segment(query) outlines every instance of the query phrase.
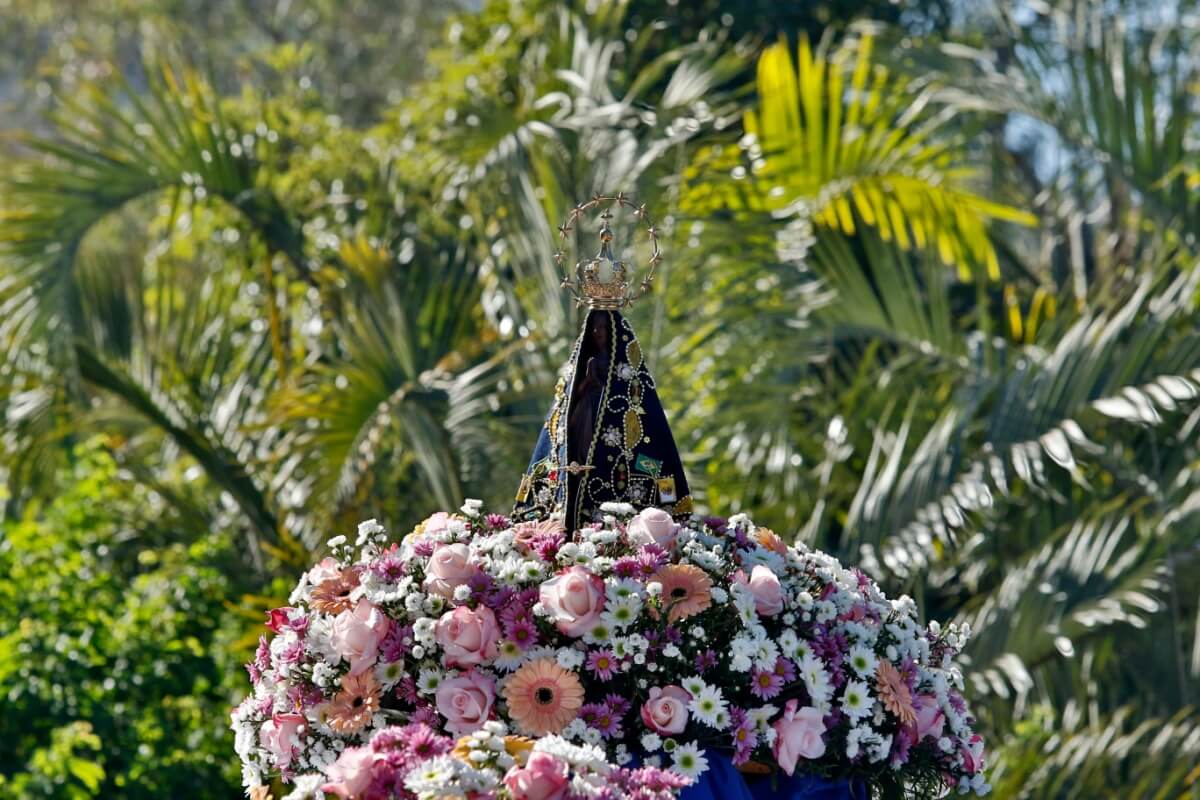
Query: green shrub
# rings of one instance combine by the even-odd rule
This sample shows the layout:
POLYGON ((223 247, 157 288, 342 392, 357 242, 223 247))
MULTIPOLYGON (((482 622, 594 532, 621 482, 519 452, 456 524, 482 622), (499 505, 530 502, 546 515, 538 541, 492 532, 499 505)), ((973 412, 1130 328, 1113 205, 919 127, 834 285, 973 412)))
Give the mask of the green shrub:
POLYGON ((228 533, 201 531, 198 536, 181 535, 165 503, 143 484, 126 479, 98 441, 76 449, 72 467, 61 476, 58 496, 0 529, 0 651, 0 686, 4 711, 0 716, 0 795, 8 797, 230 797, 239 795, 227 719, 231 700, 243 675, 229 648, 229 632, 239 629, 223 603, 236 589, 233 576, 243 572, 228 533))

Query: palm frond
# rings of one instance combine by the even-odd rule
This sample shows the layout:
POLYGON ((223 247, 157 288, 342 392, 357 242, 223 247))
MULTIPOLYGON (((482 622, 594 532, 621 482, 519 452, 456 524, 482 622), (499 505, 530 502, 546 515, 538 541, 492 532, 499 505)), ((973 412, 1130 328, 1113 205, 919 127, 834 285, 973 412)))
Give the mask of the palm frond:
POLYGON ((799 216, 852 237, 861 224, 877 230, 886 242, 894 239, 902 248, 929 248, 946 263, 956 265, 964 277, 979 269, 995 280, 1000 269, 987 227, 991 219, 1030 225, 1036 220, 1028 213, 987 199, 971 190, 972 170, 966 166, 962 137, 951 125, 953 113, 935 106, 936 85, 892 71, 872 59, 873 37, 865 36, 831 49, 825 42, 815 49, 802 38, 794 62, 784 42, 766 49, 758 64, 758 108, 747 113, 745 125, 748 138, 742 144, 748 164, 732 165, 724 154, 716 157, 738 179, 750 178, 762 188, 753 195, 752 205, 781 219, 799 216))

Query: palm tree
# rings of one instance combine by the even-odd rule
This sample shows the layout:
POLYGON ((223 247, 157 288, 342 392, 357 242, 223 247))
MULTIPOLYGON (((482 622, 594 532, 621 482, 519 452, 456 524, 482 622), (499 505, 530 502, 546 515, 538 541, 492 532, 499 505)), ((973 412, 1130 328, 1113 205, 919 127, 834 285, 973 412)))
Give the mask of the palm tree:
MULTIPOLYGON (((739 160, 722 151, 698 168, 692 210, 700 236, 675 303, 723 315, 707 327, 682 314, 674 327, 676 393, 690 394, 693 436, 707 459, 708 499, 768 508, 772 522, 865 568, 898 592, 908 590, 933 617, 951 615, 975 628, 965 677, 999 751, 994 779, 1003 796, 1090 797, 1120 789, 1125 796, 1172 796, 1195 784, 1196 641, 1196 570, 1196 422, 1200 417, 1200 340, 1195 334, 1196 273, 1188 237, 1191 108, 1179 94, 1188 81, 1187 42, 1175 34, 1114 36, 1096 11, 1055 15, 1036 31, 1010 27, 1005 69, 962 47, 898 52, 882 71, 865 64, 873 30, 831 49, 800 47, 796 75, 780 50, 760 61, 758 103, 739 160), (995 221, 1028 222, 1031 216, 975 199, 984 179, 975 138, 997 130, 996 113, 1022 121, 1035 115, 1064 154, 1064 174, 1047 177, 1031 164, 1017 169, 1033 186, 1038 231, 998 227, 995 221), (1163 81, 1145 66, 1151 58, 1181 69, 1163 81), (930 200, 905 181, 915 174, 931 182, 930 200), (716 163, 723 177, 700 171, 716 163)), ((1005 176, 1030 153, 991 150, 1005 176)))

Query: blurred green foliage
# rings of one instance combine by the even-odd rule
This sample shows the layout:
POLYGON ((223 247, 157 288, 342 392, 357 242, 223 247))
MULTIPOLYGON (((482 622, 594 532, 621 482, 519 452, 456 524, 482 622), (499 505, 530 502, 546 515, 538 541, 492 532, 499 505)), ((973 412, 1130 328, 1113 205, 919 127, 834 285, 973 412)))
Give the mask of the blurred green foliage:
POLYGON ((21 519, 0 523, 0 569, 8 578, 0 589, 0 665, 5 712, 0 721, 0 791, 11 797, 80 798, 105 797, 224 796, 222 786, 237 775, 228 757, 227 712, 240 687, 238 654, 229 644, 239 625, 224 605, 250 578, 228 531, 179 536, 195 526, 177 518, 161 496, 119 469, 101 438, 75 447, 71 466, 59 474, 57 495, 29 508, 21 519))
MULTIPOLYGON (((870 571, 891 593, 910 592, 929 616, 973 624, 965 676, 994 755, 998 797, 1174 797, 1197 791, 1200 581, 1200 338, 1197 333, 1198 31, 1193 18, 1130 3, 1067 0, 1031 5, 852 0, 811 3, 494 0, 481 4, 107 0, 98 3, 0 1, 0 287, 0 565, 16 578, 0 588, 0 738, 0 786, 12 796, 238 796, 226 718, 263 619, 330 536, 374 516, 396 532, 471 495, 501 508, 510 500, 579 318, 559 287, 555 229, 574 203, 599 191, 634 191, 660 221, 665 257, 653 295, 631 311, 703 510, 738 511, 870 571)), ((595 246, 587 229, 567 240, 570 258, 595 246)))

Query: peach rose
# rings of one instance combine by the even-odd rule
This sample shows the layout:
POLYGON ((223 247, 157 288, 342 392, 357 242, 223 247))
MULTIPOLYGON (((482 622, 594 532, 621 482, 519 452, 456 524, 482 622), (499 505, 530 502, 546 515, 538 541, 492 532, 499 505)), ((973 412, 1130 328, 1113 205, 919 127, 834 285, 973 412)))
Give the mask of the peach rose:
POLYGON ((641 717, 644 724, 659 734, 672 735, 682 733, 688 722, 688 706, 692 696, 680 686, 670 685, 665 687, 651 687, 648 698, 641 708, 641 717))
POLYGON ((469 550, 466 544, 460 543, 440 544, 432 554, 426 567, 426 577, 423 585, 426 590, 447 600, 452 600, 454 591, 458 586, 466 584, 477 573, 477 568, 469 562, 469 550))
POLYGON ((787 556, 787 545, 780 537, 771 530, 767 528, 757 528, 754 534, 754 539, 758 544, 766 549, 783 556, 787 556))
POLYGON ((800 708, 797 699, 792 699, 787 702, 783 716, 772 725, 777 733, 773 749, 776 760, 789 777, 794 773, 799 758, 816 759, 824 755, 826 748, 822 735, 825 731, 822 711, 810 706, 800 708))
POLYGON ((579 566, 575 566, 542 583, 539 594, 540 601, 551 613, 559 629, 563 634, 574 637, 582 636, 597 623, 603 610, 605 594, 603 580, 579 566))
POLYGON ((560 534, 566 532, 561 521, 549 519, 550 520, 528 521, 517 523, 513 528, 515 549, 523 553, 528 553, 532 541, 538 536, 560 534))
POLYGON ((533 752, 524 767, 511 769, 505 777, 504 782, 515 800, 558 800, 565 796, 568 787, 569 771, 568 765, 547 752, 533 752))
POLYGON ((444 679, 439 685, 435 695, 436 706, 439 713, 447 719, 446 730, 457 736, 463 736, 480 729, 489 718, 495 698, 495 688, 493 679, 472 670, 452 678, 444 679))
POLYGON ((920 741, 928 736, 937 739, 943 735, 945 716, 935 695, 928 694, 922 694, 915 697, 914 704, 917 716, 915 724, 916 741, 920 741))
POLYGON ((374 664, 380 644, 389 631, 390 622, 386 615, 367 600, 360 600, 352 611, 343 611, 335 617, 332 627, 331 643, 338 653, 350 663, 350 675, 359 675, 374 664))
POLYGON ((463 605, 443 614, 435 625, 434 632, 435 639, 444 652, 443 661, 446 666, 465 668, 476 666, 495 657, 500 636, 499 626, 492 610, 483 606, 473 610, 463 605))
POLYGON ((754 596, 757 613, 762 616, 767 617, 773 616, 782 612, 784 607, 783 591, 778 577, 766 566, 759 565, 754 567, 749 578, 740 570, 735 573, 734 581, 747 587, 754 596))
POLYGON ((370 787, 372 767, 377 755, 368 747, 352 747, 344 750, 336 761, 326 769, 326 774, 331 780, 321 787, 323 792, 335 794, 344 800, 359 797, 370 787))
POLYGON ((277 714, 264 722, 259 732, 260 745, 272 754, 275 766, 285 771, 290 765, 296 749, 299 745, 299 736, 306 728, 306 720, 301 714, 277 714))
POLYGON ((629 523, 627 533, 631 541, 638 545, 655 544, 669 551, 674 547, 679 526, 674 521, 670 514, 661 509, 652 507, 641 510, 629 523))

